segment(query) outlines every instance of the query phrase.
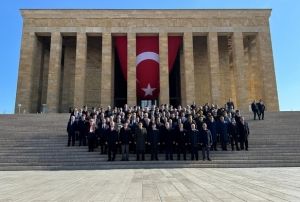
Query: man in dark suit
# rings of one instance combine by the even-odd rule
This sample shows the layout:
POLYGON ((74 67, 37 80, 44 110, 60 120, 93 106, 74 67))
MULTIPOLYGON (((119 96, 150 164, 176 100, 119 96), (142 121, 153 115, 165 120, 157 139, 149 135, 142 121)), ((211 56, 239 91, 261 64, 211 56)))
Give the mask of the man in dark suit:
POLYGON ((107 145, 105 144, 107 140, 107 136, 109 127, 106 123, 104 119, 99 125, 97 130, 98 134, 98 136, 100 139, 99 144, 100 142, 100 146, 101 154, 106 154, 107 152, 107 145))
POLYGON ((226 123, 223 116, 221 116, 220 119, 220 121, 218 121, 217 126, 217 132, 220 136, 220 138, 222 149, 223 151, 227 151, 228 134, 228 123, 226 123))
POLYGON ((165 159, 168 160, 173 160, 173 149, 175 145, 175 136, 174 131, 171 127, 168 121, 167 123, 166 121, 165 126, 162 131, 162 132, 163 135, 166 148, 165 146, 165 159))
POLYGON ((264 120, 264 113, 266 108, 262 100, 260 100, 259 103, 257 103, 258 108, 260 116, 261 119, 264 120))
POLYGON ((141 122, 139 122, 137 129, 136 127, 135 135, 136 151, 137 158, 136 159, 138 162, 140 159, 140 154, 142 155, 142 159, 144 162, 145 158, 145 148, 147 137, 147 131, 144 127, 143 129, 143 123, 141 122))
POLYGON ((240 139, 240 146, 241 150, 244 150, 244 147, 247 151, 248 149, 248 137, 250 133, 249 129, 248 124, 244 119, 244 117, 241 117, 241 120, 239 126, 238 124, 238 128, 240 139))
POLYGON ((189 130, 189 134, 190 140, 189 142, 191 146, 191 160, 195 160, 194 159, 198 160, 198 149, 200 141, 200 132, 196 129, 196 125, 194 124, 191 125, 191 130, 189 130))
POLYGON ((176 128, 176 138, 177 154, 177 160, 181 160, 180 159, 181 152, 183 155, 184 160, 186 160, 186 154, 189 140, 188 133, 184 128, 182 123, 180 123, 178 128, 176 128))
POLYGON ((232 118, 232 120, 230 124, 229 125, 229 134, 230 140, 232 151, 234 151, 234 144, 235 146, 237 151, 241 150, 239 148, 238 141, 239 143, 239 135, 238 126, 234 118, 232 118))
POLYGON ((86 146, 86 138, 88 133, 89 123, 86 119, 86 115, 84 113, 79 121, 79 132, 80 130, 79 139, 79 146, 82 146, 80 145, 86 146))
POLYGON ((128 161, 129 159, 129 145, 131 142, 131 130, 128 126, 128 125, 127 121, 121 129, 120 128, 119 141, 120 145, 121 143, 122 157, 122 161, 128 161))
POLYGON ((251 105, 251 109, 254 115, 254 120, 256 120, 256 114, 259 118, 260 120, 260 116, 257 104, 255 100, 254 100, 251 105))
POLYGON ((212 135, 212 145, 211 150, 213 150, 217 151, 217 123, 214 119, 213 116, 209 116, 209 117, 206 123, 207 123, 207 127, 210 131, 212 135))
POLYGON ((68 140, 68 146, 70 146, 72 140, 72 146, 76 145, 75 144, 75 128, 76 130, 75 116, 72 115, 69 121, 67 126, 68 140))
POLYGON ((118 133, 116 129, 115 128, 115 122, 111 121, 113 122, 110 122, 110 128, 108 129, 107 138, 107 142, 106 142, 108 146, 108 161, 113 161, 115 160, 117 144, 118 144, 118 133))
POLYGON ((88 141, 88 150, 89 152, 93 152, 96 144, 96 124, 94 119, 90 119, 89 121, 89 125, 88 136, 87 135, 88 141))
POLYGON ((202 152, 203 162, 206 158, 205 153, 207 154, 207 158, 210 162, 211 161, 209 153, 210 152, 210 148, 212 144, 212 135, 210 131, 207 127, 207 124, 205 123, 203 123, 201 133, 201 140, 202 152))
POLYGON ((158 160, 158 147, 160 144, 160 134, 159 129, 157 129, 155 122, 154 124, 153 122, 151 127, 152 127, 148 136, 148 140, 147 141, 151 148, 151 160, 158 160))

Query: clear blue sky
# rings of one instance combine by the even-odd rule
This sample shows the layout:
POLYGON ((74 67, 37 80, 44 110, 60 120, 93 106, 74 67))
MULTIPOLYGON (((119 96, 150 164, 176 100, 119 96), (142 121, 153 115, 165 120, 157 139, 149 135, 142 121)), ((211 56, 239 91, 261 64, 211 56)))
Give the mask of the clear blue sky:
POLYGON ((22 25, 22 19, 19 10, 21 8, 90 8, 97 9, 114 8, 118 9, 127 8, 132 8, 136 9, 143 8, 160 8, 169 9, 191 8, 195 9, 200 8, 272 8, 273 12, 270 20, 272 36, 275 65, 280 106, 280 110, 296 110, 300 111, 300 68, 299 64, 300 56, 300 42, 299 38, 300 34, 300 0, 138 0, 64 0, 60 1, 56 0, 11 0, 2 2, 0 17, 0 72, 1 76, 0 83, 0 113, 13 113, 15 101, 16 89, 21 39, 22 25))

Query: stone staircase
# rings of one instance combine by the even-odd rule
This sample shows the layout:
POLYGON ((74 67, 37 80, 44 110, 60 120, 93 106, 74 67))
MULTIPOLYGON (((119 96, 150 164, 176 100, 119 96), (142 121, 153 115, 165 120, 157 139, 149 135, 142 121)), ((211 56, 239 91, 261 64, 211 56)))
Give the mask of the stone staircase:
MULTIPOLYGON (((300 112, 279 112, 277 113, 267 113, 265 121, 252 121, 252 114, 244 114, 248 121, 251 132, 249 139, 249 151, 221 151, 211 152, 211 157, 213 161, 164 161, 164 155, 159 155, 160 161, 134 161, 135 155, 130 155, 131 161, 126 162, 118 160, 122 157, 118 154, 116 162, 107 162, 107 155, 102 155, 97 151, 91 153, 87 151, 87 147, 66 147, 67 140, 66 127, 69 114, 33 114, 11 115, 0 115, 0 170, 79 170, 102 169, 137 168, 154 168, 207 167, 215 168, 236 167, 275 167, 300 166, 300 112)), ((149 155, 146 155, 146 159, 149 159, 149 155)))

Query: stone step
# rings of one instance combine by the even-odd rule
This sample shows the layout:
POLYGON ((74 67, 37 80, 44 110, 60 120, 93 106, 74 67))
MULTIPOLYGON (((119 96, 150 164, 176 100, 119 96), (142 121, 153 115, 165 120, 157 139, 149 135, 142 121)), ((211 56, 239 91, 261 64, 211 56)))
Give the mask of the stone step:
MULTIPOLYGON (((0 136, 0 170, 37 170, 102 169, 129 168, 145 168, 190 167, 265 167, 288 166, 300 166, 300 131, 299 124, 300 112, 282 112, 278 113, 266 113, 266 120, 262 121, 252 121, 252 113, 243 113, 248 121, 251 133, 249 137, 249 151, 238 151, 240 152, 225 151, 211 152, 212 162, 204 161, 163 161, 165 154, 159 154, 160 162, 152 161, 138 162, 134 161, 126 162, 122 161, 110 162, 106 161, 108 155, 100 155, 99 148, 94 152, 87 152, 87 147, 66 147, 67 137, 66 124, 70 114, 35 114, 13 115, 0 115, 0 123, 1 127, 0 136)), ((135 155, 131 154, 129 159, 135 159, 135 155)), ((117 159, 121 158, 121 154, 117 154, 117 159)), ((151 157, 147 154, 146 159, 151 157)), ((188 159, 191 154, 187 154, 188 159)), ((174 159, 177 157, 174 153, 174 159)), ((198 155, 201 156, 200 150, 198 155)), ((230 144, 228 148, 230 151, 230 144)))
MULTIPOLYGON (((1 159, 1 163, 30 163, 39 165, 41 163, 50 163, 48 164, 57 163, 89 163, 89 164, 94 162, 97 161, 101 162, 105 162, 108 158, 107 156, 100 156, 99 154, 99 157, 89 158, 90 157, 82 158, 65 158, 61 159, 57 158, 58 159, 42 158, 26 158, 20 159, 22 158, 16 159, 18 158, 10 159, 12 158, 6 159, 1 159)), ((243 157, 220 157, 212 155, 211 156, 211 157, 215 162, 216 160, 221 161, 238 161, 236 160, 243 161, 261 161, 274 160, 278 161, 282 160, 287 161, 300 161, 300 156, 294 157, 296 156, 271 156, 243 157)), ((129 159, 134 161, 137 157, 131 155, 129 159)), ((119 157, 116 157, 116 161, 120 161, 121 160, 121 156, 117 156, 119 157)), ((165 156, 160 156, 159 159, 161 160, 165 160, 165 156)), ((151 159, 149 155, 144 158, 149 161, 151 159)), ((177 161, 177 158, 175 154, 173 157, 174 161, 177 161)), ((186 159, 190 160, 190 155, 188 155, 186 159)), ((181 155, 181 160, 183 161, 182 157, 181 155)), ((201 160, 201 155, 199 157, 201 160)))

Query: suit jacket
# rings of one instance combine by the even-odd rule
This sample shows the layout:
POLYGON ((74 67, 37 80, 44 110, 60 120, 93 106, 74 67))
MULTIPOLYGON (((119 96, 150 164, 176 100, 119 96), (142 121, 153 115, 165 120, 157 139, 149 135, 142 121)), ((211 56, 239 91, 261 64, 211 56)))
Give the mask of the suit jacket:
POLYGON ((109 146, 115 146, 117 141, 118 141, 118 134, 117 130, 113 129, 114 130, 109 129, 107 133, 107 142, 109 146))
POLYGON ((129 127, 126 129, 123 127, 120 129, 119 140, 121 143, 122 144, 129 144, 129 141, 131 141, 131 129, 129 127))
POLYGON ((200 133, 196 128, 195 130, 191 130, 189 131, 189 135, 190 141, 189 141, 192 147, 198 146, 198 145, 200 142, 200 133))
POLYGON ((201 130, 201 143, 206 146, 211 146, 213 142, 212 139, 212 135, 209 129, 205 130, 201 130))
POLYGON ((250 133, 249 126, 248 128, 248 123, 246 122, 245 121, 243 125, 241 122, 238 126, 239 134, 240 138, 244 139, 244 138, 248 137, 248 136, 250 133))
POLYGON ((148 140, 146 141, 150 142, 151 146, 157 146, 158 144, 159 142, 160 144, 160 133, 158 129, 151 129, 148 136, 148 140))
POLYGON ((145 143, 147 139, 147 130, 145 128, 139 129, 141 128, 137 128, 135 132, 136 149, 138 151, 145 151, 145 143))

